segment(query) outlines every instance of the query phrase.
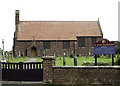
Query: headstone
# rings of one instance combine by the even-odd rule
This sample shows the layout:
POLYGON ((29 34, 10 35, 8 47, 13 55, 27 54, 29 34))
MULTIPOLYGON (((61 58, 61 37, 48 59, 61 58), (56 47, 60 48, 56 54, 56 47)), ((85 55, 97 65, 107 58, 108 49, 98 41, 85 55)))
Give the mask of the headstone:
POLYGON ((91 56, 90 49, 89 51, 89 56, 91 56))
POLYGON ((6 51, 5 53, 5 59, 6 57, 6 51))
POLYGON ((89 58, 89 52, 86 53, 86 58, 89 58))
POLYGON ((71 53, 74 54, 74 51, 72 49, 71 53))
POLYGON ((69 56, 68 52, 68 48, 67 51, 67 58, 69 56))
POLYGON ((9 52, 7 52, 8 56, 8 60, 10 60, 10 56, 9 52))
POLYGON ((105 54, 102 54, 102 59, 104 55, 105 54))
POLYGON ((44 49, 43 54, 43 56, 46 56, 46 53, 44 49))
POLYGON ((19 54, 18 57, 21 57, 21 54, 19 50, 19 54))
POLYGON ((117 58, 119 58, 119 53, 117 51, 117 58))
POLYGON ((16 51, 15 54, 15 58, 18 58, 18 55, 16 51))
POLYGON ((2 62, 6 62, 4 49, 4 38, 2 41, 3 49, 3 51, 2 62))
POLYGON ((24 57, 24 51, 23 53, 23 59, 24 57))
POLYGON ((77 57, 75 55, 74 60, 74 66, 77 66, 77 57))
POLYGON ((66 63, 65 60, 65 56, 66 54, 64 52, 63 61, 63 65, 64 67, 66 63))
POLYGON ((12 61, 13 59, 13 51, 12 53, 12 61))
POLYGON ((0 86, 2 86, 2 71, 1 64, 1 60, 0 62, 0 86))
POLYGON ((81 57, 81 54, 79 54, 79 57, 81 57))
POLYGON ((0 51, 0 55, 1 57, 1 53, 0 51))
POLYGON ((108 55, 109 59, 111 56, 109 53, 108 55))
POLYGON ((0 56, 2 56, 2 49, 0 47, 0 56))

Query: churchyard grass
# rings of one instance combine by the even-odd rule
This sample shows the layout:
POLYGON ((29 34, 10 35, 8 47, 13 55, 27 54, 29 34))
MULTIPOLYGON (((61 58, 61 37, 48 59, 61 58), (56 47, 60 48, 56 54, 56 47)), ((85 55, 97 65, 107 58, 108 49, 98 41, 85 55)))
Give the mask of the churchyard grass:
MULTIPOLYGON (((84 56, 80 57, 77 57, 77 66, 82 66, 84 60, 85 61, 93 61, 94 63, 95 60, 93 56, 91 56, 88 58, 87 58, 84 56)), ((16 63, 23 62, 29 59, 29 57, 19 57, 17 58, 13 57, 13 61, 11 56, 10 55, 10 59, 9 61, 7 56, 6 61, 9 62, 13 62, 11 63, 15 62, 16 63)), ((112 57, 109 58, 105 56, 101 57, 103 56, 99 57, 101 58, 97 58, 97 61, 102 61, 106 62, 111 65, 112 65, 112 57)), ((66 62, 66 66, 74 66, 74 58, 66 57, 65 58, 66 62)), ((56 57, 55 61, 55 65, 58 66, 63 66, 63 57, 56 57), (61 58, 61 59, 60 60, 60 58, 61 58)), ((44 61, 40 58, 42 57, 38 57, 37 62, 41 62, 44 61)), ((114 57, 114 63, 116 61, 117 55, 114 57)), ((0 61, 2 57, 3 56, 0 56, 0 61)), ((117 66, 119 65, 114 65, 117 66)))
POLYGON ((38 57, 37 62, 42 62, 44 60, 40 58, 42 57, 38 57))
MULTIPOLYGON (((77 66, 84 66, 82 65, 84 61, 93 61, 94 63, 95 60, 93 56, 91 56, 88 58, 87 59, 84 55, 83 57, 77 57, 77 66)), ((109 65, 112 65, 112 57, 110 58, 103 56, 104 57, 100 56, 102 57, 98 58, 97 59, 98 62, 101 61, 107 62, 109 65)), ((66 66, 74 66, 74 58, 66 57, 65 58, 66 62, 66 66)), ((57 57, 55 61, 55 65, 58 66, 63 66, 63 57, 57 57), (60 60, 60 58, 61 58, 61 59, 60 60)), ((114 59, 114 63, 116 60, 116 56, 114 59)), ((114 65, 117 66, 119 65, 114 65)))
MULTIPOLYGON (((95 61, 94 56, 89 56, 91 57, 87 58, 84 56, 80 57, 77 57, 77 66, 83 66, 83 62, 86 61, 93 61, 94 62, 95 61)), ((112 57, 108 58, 110 57, 102 56, 104 57, 100 56, 102 57, 98 58, 97 59, 98 62, 101 61, 107 62, 109 65, 112 65, 112 57)), ((65 56, 66 66, 74 66, 74 58, 66 57, 65 56)), ((56 57, 55 61, 55 65, 58 66, 63 66, 63 57, 56 57)), ((37 62, 42 62, 43 60, 39 57, 38 56, 37 62)), ((114 63, 116 61, 117 57, 116 55, 114 58, 114 63)), ((114 65, 117 66, 119 65, 114 65)))
MULTIPOLYGON (((8 57, 6 57, 6 61, 9 62, 15 63, 14 62, 16 63, 23 62, 29 59, 29 57, 16 57, 18 58, 13 57, 13 60, 11 56, 10 55, 10 60, 8 60, 8 57)), ((1 56, 0 61, 2 58, 1 56)))
POLYGON ((29 57, 20 57, 16 58, 14 57, 12 61, 12 59, 8 60, 8 57, 6 60, 13 63, 13 62, 20 63, 18 62, 23 62, 29 59, 29 57))

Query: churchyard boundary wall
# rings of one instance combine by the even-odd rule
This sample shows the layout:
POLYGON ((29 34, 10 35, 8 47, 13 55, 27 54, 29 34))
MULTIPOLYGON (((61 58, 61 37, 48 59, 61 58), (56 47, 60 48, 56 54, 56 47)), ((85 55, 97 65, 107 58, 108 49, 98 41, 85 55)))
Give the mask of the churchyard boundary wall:
POLYGON ((44 57, 43 58, 43 83, 48 84, 101 84, 99 85, 104 84, 120 84, 120 67, 118 66, 55 66, 55 57, 53 56, 46 56, 44 57))

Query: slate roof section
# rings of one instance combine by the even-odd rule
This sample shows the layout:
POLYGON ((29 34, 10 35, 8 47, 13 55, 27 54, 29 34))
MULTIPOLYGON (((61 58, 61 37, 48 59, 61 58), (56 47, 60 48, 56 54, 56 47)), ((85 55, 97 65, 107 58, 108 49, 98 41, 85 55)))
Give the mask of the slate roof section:
POLYGON ((17 36, 17 40, 33 40, 33 38, 36 40, 77 40, 76 36, 102 36, 101 30, 99 26, 98 21, 20 21, 19 23, 17 36))

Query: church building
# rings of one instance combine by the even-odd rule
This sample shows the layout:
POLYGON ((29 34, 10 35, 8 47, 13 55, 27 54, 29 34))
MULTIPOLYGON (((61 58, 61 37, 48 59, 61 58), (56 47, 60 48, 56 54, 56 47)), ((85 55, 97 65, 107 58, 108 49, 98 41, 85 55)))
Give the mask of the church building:
POLYGON ((41 57, 46 55, 47 56, 54 56, 52 55, 59 56, 63 56, 64 52, 67 56, 75 55, 84 56, 89 55, 93 55, 93 43, 103 38, 103 34, 101 29, 99 19, 96 21, 20 21, 19 18, 19 10, 16 10, 15 13, 15 27, 14 40, 13 51, 14 55, 34 57, 41 57))

